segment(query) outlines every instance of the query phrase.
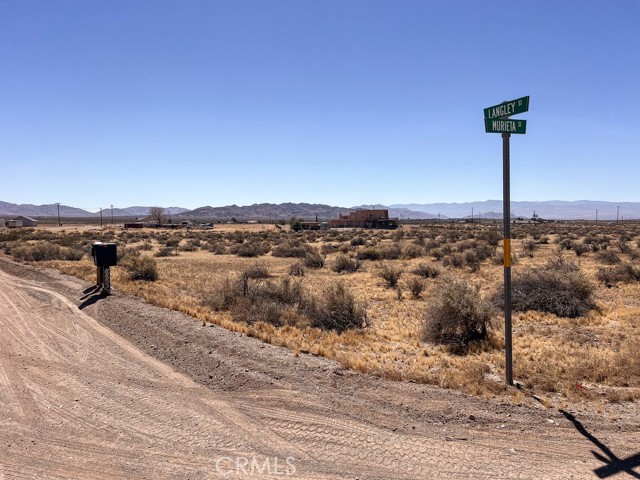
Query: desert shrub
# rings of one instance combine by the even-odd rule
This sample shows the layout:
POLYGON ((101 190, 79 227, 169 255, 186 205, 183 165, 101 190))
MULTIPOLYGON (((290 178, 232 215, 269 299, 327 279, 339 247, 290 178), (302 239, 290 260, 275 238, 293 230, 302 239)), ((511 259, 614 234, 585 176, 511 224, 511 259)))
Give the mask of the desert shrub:
POLYGON ((446 276, 435 291, 432 299, 427 308, 424 338, 435 343, 450 345, 454 351, 463 352, 471 341, 485 339, 487 335, 487 328, 491 318, 491 305, 480 296, 479 289, 453 277, 446 276))
POLYGON ((151 242, 146 240, 140 244, 138 248, 141 250, 146 251, 152 250, 153 248, 153 246, 151 242))
POLYGON ((620 264, 613 267, 600 268, 596 273, 596 279, 609 287, 617 283, 628 283, 640 281, 640 267, 634 265, 626 262, 620 264))
POLYGON ((177 256, 178 254, 175 248, 173 247, 162 247, 153 255, 156 257, 162 257, 177 256))
POLYGON ((474 272, 478 270, 480 266, 481 260, 476 250, 468 249, 470 250, 466 250, 462 253, 465 265, 469 267, 474 272))
POLYGON ((382 257, 382 252, 380 247, 374 246, 369 246, 359 250, 356 256, 357 260, 372 260, 370 261, 380 260, 382 257))
POLYGON ((268 278, 271 276, 266 265, 263 263, 257 262, 243 272, 243 276, 252 279, 263 279, 268 278))
POLYGON ((304 265, 308 268, 319 269, 323 267, 325 263, 325 258, 317 249, 313 248, 308 250, 304 258, 304 265))
POLYGON ((399 280, 403 273, 402 269, 393 267, 392 265, 384 264, 377 270, 377 275, 386 282, 386 286, 390 288, 395 288, 398 284, 399 280))
POLYGON ((419 277, 413 276, 408 280, 407 285, 408 288, 411 293, 412 297, 416 299, 420 298, 426 286, 425 280, 419 277))
POLYGON ((366 307, 356 300, 354 296, 343 283, 340 282, 332 284, 323 291, 315 306, 311 315, 313 326, 319 328, 326 330, 334 330, 340 333, 348 329, 361 328, 366 324, 367 318, 366 307))
POLYGON ((533 258, 535 249, 537 248, 538 244, 533 240, 527 240, 523 242, 523 251, 524 255, 529 256, 527 257, 533 258))
POLYGON ((222 255, 227 253, 227 248, 224 242, 224 241, 219 240, 221 241, 210 241, 206 244, 205 249, 216 255, 222 255))
POLYGON ((179 245, 178 248, 179 251, 189 252, 193 252, 198 251, 199 247, 200 249, 201 244, 200 240, 196 238, 194 238, 186 241, 183 245, 179 245))
POLYGON ((135 257, 140 257, 140 250, 136 248, 133 248, 125 246, 117 248, 117 259, 119 264, 126 262, 131 259, 135 257))
POLYGON ((412 271, 412 273, 421 277, 426 278, 435 278, 439 276, 441 272, 440 266, 432 263, 422 262, 415 267, 412 271))
POLYGON ((202 294, 200 301, 201 305, 208 307, 215 311, 226 311, 230 309, 243 294, 243 285, 241 281, 228 276, 213 282, 211 290, 202 294))
POLYGON ((243 243, 238 246, 236 251, 236 255, 247 258, 252 258, 267 254, 270 250, 270 245, 266 242, 249 241, 243 243))
POLYGON ((332 270, 338 273, 346 272, 351 273, 356 272, 360 267, 360 263, 357 258, 353 258, 349 256, 344 254, 340 254, 335 258, 332 270))
POLYGON ((406 259, 411 259, 418 258, 424 255, 424 249, 418 244, 413 243, 405 246, 402 252, 402 257, 406 259))
POLYGON ((266 322, 275 326, 294 325, 303 322, 307 314, 313 307, 313 301, 307 294, 299 281, 293 281, 289 276, 275 281, 270 280, 255 282, 248 284, 246 278, 242 285, 242 293, 238 292, 230 308, 231 314, 235 320, 243 321, 249 324, 253 324, 257 322, 266 322))
POLYGON ((352 238, 350 242, 350 245, 353 246, 361 246, 365 244, 365 240, 364 238, 360 236, 355 236, 357 237, 352 238))
POLYGON ((153 258, 145 256, 141 256, 139 257, 134 257, 127 261, 124 265, 127 271, 128 271, 129 280, 156 281, 158 278, 157 262, 153 258))
POLYGON ((381 259, 388 260, 396 260, 400 258, 402 254, 400 247, 396 244, 392 244, 381 247, 380 251, 381 255, 381 259))
POLYGON ((35 262, 51 260, 58 260, 77 261, 81 259, 84 255, 83 251, 61 246, 44 241, 40 241, 32 244, 25 244, 13 247, 10 250, 12 257, 17 260, 22 261, 35 262))
POLYGON ((432 248, 430 251, 430 255, 437 260, 440 260, 452 253, 452 250, 450 245, 446 244, 442 246, 437 248, 432 248))
POLYGON ((495 230, 488 230, 478 235, 478 239, 486 241, 490 245, 494 247, 498 246, 499 243, 502 238, 501 234, 495 230))
POLYGON ((323 243, 320 249, 320 250, 323 255, 327 255, 333 253, 335 253, 339 251, 339 245, 334 243, 323 243))
POLYGON ((289 274, 292 276, 304 276, 305 274, 305 267, 303 261, 299 261, 294 263, 289 267, 289 274))
POLYGON ((614 265, 620 263, 621 261, 620 257, 616 253, 615 251, 611 250, 604 250, 599 252, 596 256, 597 260, 602 263, 609 265, 614 265))
POLYGON ((583 243, 573 243, 572 246, 573 251, 575 252, 577 256, 580 256, 590 251, 590 247, 587 245, 583 243))
POLYGON ((631 249, 630 245, 627 243, 628 241, 625 236, 620 238, 614 244, 614 245, 620 252, 621 253, 626 254, 630 253, 631 249))
POLYGON ((574 248, 574 242, 569 238, 561 238, 558 243, 559 248, 565 250, 570 250, 574 248))
POLYGON ((465 264, 465 259, 462 253, 456 252, 458 253, 453 253, 442 258, 442 264, 446 267, 451 266, 455 268, 462 268, 465 264))
POLYGON ((298 239, 290 239, 280 244, 275 246, 272 251, 272 255, 276 257, 305 258, 308 250, 308 246, 298 239))
POLYGON ((165 246, 168 247, 172 247, 177 248, 181 241, 181 238, 177 237, 169 237, 165 242, 165 246))
MULTIPOLYGON (((555 261, 542 268, 533 268, 515 275, 512 284, 512 307, 514 311, 525 311, 532 310, 551 313, 561 317, 573 318, 582 316, 595 307, 593 299, 594 287, 576 265, 566 261, 555 261)), ((504 294, 500 292, 494 297, 496 304, 504 305, 504 294)))

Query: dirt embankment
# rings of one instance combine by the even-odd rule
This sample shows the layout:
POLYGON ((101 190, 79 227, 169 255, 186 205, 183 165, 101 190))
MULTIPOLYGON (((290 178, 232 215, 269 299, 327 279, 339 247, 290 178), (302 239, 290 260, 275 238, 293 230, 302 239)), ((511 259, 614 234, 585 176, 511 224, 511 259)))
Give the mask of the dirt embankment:
POLYGON ((105 299, 93 293, 90 285, 73 278, 0 260, 0 478, 305 478, 415 479, 420 478, 590 478, 614 474, 640 476, 640 428, 637 405, 628 404, 604 415, 567 413, 531 406, 513 406, 507 402, 488 401, 429 386, 388 381, 343 370, 334 362, 308 355, 293 356, 290 351, 215 327, 205 327, 190 317, 143 303, 140 299, 116 293, 105 299))

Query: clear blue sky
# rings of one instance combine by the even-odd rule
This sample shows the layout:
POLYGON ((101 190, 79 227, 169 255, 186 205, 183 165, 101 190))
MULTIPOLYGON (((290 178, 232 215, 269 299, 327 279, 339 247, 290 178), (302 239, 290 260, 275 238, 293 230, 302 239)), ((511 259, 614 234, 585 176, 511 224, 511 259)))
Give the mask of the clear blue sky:
POLYGON ((484 134, 483 107, 529 94, 531 111, 519 116, 528 121, 527 135, 512 135, 512 200, 579 200, 640 201, 640 0, 595 1, 263 0, 0 0, 0 200, 16 203, 61 203, 94 210, 109 205, 213 206, 290 201, 340 205, 453 202, 502 198, 502 148, 500 134, 484 134))

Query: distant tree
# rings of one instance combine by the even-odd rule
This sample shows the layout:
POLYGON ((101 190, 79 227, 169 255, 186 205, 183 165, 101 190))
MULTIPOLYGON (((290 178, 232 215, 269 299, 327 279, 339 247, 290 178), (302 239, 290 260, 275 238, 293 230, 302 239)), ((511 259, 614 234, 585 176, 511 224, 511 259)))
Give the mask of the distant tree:
POLYGON ((294 230, 292 231, 297 232, 303 230, 302 222, 294 217, 293 216, 290 222, 291 230, 294 230))
POLYGON ((149 209, 149 216, 153 221, 155 223, 159 225, 160 227, 163 223, 164 215, 164 208, 159 206, 154 206, 149 209))

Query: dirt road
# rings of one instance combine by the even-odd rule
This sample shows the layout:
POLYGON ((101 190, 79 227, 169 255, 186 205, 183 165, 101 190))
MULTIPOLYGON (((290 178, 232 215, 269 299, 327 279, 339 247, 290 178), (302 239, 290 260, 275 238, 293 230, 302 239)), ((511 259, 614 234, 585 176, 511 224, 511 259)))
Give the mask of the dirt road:
POLYGON ((18 478, 145 478, 152 479, 247 478, 358 479, 509 478, 640 478, 640 427, 635 406, 629 406, 617 420, 554 411, 483 400, 425 385, 391 382, 342 370, 333 362, 308 355, 293 356, 289 351, 214 327, 204 327, 189 317, 145 304, 138 299, 116 293, 106 299, 93 294, 87 283, 53 272, 37 270, 0 260, 0 480, 18 478))

